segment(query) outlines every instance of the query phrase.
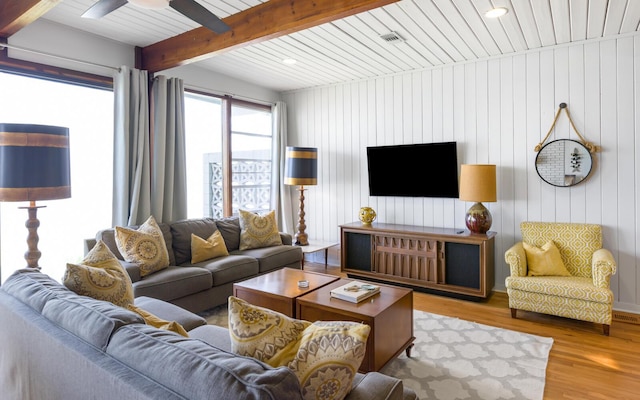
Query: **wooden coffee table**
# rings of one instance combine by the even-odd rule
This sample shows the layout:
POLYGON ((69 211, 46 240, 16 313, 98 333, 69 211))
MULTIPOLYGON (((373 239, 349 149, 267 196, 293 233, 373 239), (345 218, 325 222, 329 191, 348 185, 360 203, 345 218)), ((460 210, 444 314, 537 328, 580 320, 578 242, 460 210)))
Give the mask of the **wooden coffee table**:
POLYGON ((309 293, 323 286, 333 282, 339 279, 339 277, 330 275, 288 268, 284 268, 247 280, 233 284, 233 290, 234 296, 244 300, 254 305, 271 309, 282 313, 293 318, 297 318, 296 309, 296 298, 309 293), (297 285, 299 280, 307 280, 309 284, 308 288, 302 288, 297 285))
POLYGON ((334 288, 347 284, 353 280, 341 279, 297 298, 297 318, 309 321, 329 320, 362 322, 368 324, 371 328, 367 343, 366 355, 358 371, 365 372, 378 371, 390 361, 405 351, 408 357, 415 339, 413 333, 413 290, 389 285, 379 284, 381 288, 380 293, 357 304, 330 297, 330 291, 334 288))

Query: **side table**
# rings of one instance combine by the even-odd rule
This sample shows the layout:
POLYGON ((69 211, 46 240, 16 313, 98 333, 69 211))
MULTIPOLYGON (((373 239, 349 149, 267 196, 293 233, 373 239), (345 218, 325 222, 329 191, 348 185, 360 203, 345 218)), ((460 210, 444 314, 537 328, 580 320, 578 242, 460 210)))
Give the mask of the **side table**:
POLYGON ((305 259, 305 255, 308 254, 318 252, 324 250, 325 262, 325 271, 328 264, 328 249, 339 244, 336 242, 323 242, 309 241, 309 245, 304 246, 300 246, 303 253, 302 268, 304 268, 305 259))

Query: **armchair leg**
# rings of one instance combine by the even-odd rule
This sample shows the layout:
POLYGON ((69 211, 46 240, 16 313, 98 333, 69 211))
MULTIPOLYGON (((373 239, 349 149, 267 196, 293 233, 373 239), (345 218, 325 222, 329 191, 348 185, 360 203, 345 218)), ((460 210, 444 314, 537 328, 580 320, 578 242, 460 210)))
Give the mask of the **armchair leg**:
POLYGON ((603 324, 603 333, 605 336, 609 336, 610 332, 610 325, 606 324, 603 324))
POLYGON ((513 308, 510 308, 511 313, 511 317, 515 319, 517 316, 517 309, 513 308))

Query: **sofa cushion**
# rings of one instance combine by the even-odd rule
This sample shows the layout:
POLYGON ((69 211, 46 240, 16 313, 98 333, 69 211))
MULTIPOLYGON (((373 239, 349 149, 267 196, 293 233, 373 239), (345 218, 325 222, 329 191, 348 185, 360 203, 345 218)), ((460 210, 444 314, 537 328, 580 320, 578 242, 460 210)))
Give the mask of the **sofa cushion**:
POLYGON ((241 231, 239 219, 238 217, 229 217, 216 220, 216 225, 218 229, 221 233, 225 241, 226 246, 228 251, 233 251, 239 249, 240 241, 240 233, 241 231))
POLYGON ((232 252, 235 254, 240 254, 252 257, 258 260, 260 274, 262 274, 282 267, 288 265, 296 264, 300 265, 302 258, 302 250, 297 246, 281 245, 283 246, 276 246, 232 252))
POLYGON ((254 399, 301 399, 298 380, 288 368, 272 368, 256 360, 231 354, 201 341, 182 337, 144 325, 128 325, 118 330, 113 336, 107 348, 107 353, 129 366, 189 399, 195 400, 204 399, 227 399, 231 398, 254 399))
POLYGON ((119 261, 102 241, 98 241, 79 265, 68 263, 63 280, 64 285, 75 293, 110 302, 116 305, 123 307, 133 304, 134 298, 131 279, 125 269, 121 266, 119 261))
POLYGON ((191 235, 192 233, 202 238, 208 238, 217 228, 214 219, 210 218, 201 218, 199 219, 192 219, 177 221, 170 224, 170 228, 172 237, 172 243, 175 260, 175 265, 181 265, 185 263, 189 263, 192 257, 191 252, 191 235))
POLYGON ((47 275, 42 273, 37 269, 26 268, 17 270, 2 284, 2 289, 25 304, 37 311, 41 312, 47 302, 52 299, 57 298, 62 298, 76 295, 64 286, 47 275))
POLYGON ((308 400, 325 399, 343 400, 351 389, 358 369, 364 358, 368 336, 370 332, 370 326, 361 323, 342 321, 319 321, 312 324, 304 330, 296 357, 288 366, 295 373, 301 384, 303 397, 308 400))
POLYGON ((191 234, 191 255, 192 253, 191 262, 192 264, 220 257, 229 255, 224 241, 219 231, 216 231, 206 239, 204 239, 194 234, 191 234))
POLYGON ((223 327, 215 325, 205 325, 192 329, 194 330, 189 331, 189 338, 198 339, 227 352, 232 352, 229 330, 223 327))
POLYGON ((248 256, 238 255, 227 256, 201 262, 193 265, 204 269, 209 272, 212 277, 214 287, 247 279, 258 275, 259 269, 258 261, 254 258, 248 256))
POLYGON ((252 305, 241 299, 230 295, 228 305, 229 331, 231 339, 231 346, 234 353, 255 358, 274 367, 285 366, 293 360, 298 350, 302 333, 310 324, 309 322, 295 319, 275 311, 252 305))
POLYGON ((134 293, 135 297, 144 296, 153 297, 162 300, 169 301, 211 288, 213 283, 211 274, 203 268, 170 266, 168 268, 145 277, 140 281, 133 283, 134 293))
POLYGON ((251 212, 243 210, 239 210, 240 218, 240 225, 241 229, 239 250, 242 250, 282 245, 282 244, 275 216, 275 211, 273 210, 268 213, 261 215, 251 212))
POLYGON ((157 328, 163 330, 171 331, 184 337, 188 337, 189 336, 185 329, 182 325, 175 321, 171 321, 163 319, 157 316, 152 313, 134 305, 131 304, 127 306, 128 310, 132 311, 141 316, 144 320, 146 324, 157 328))
POLYGON ((178 322, 188 331, 190 331, 200 326, 206 325, 207 321, 202 317, 175 305, 161 300, 145 296, 142 296, 135 299, 135 305, 163 319, 178 322))
POLYGON ((140 268, 140 273, 142 277, 158 271, 168 267, 170 263, 167 246, 164 240, 163 235, 154 217, 150 216, 145 223, 137 229, 133 229, 122 227, 116 227, 116 243, 125 260, 131 262, 138 263, 140 268))
POLYGON ((143 318, 132 312, 109 302, 97 300, 82 296, 75 296, 66 298, 52 299, 47 302, 42 311, 42 315, 59 326, 98 348, 105 350, 112 334, 121 327, 128 324, 144 324, 143 318))
MULTIPOLYGON (((95 237, 96 241, 100 240, 104 241, 107 246, 119 260, 124 260, 123 256, 120 252, 117 246, 115 236, 115 228, 109 228, 98 232, 95 237)), ((168 252, 170 265, 175 265, 175 259, 172 247, 172 236, 170 226, 164 223, 159 223, 158 225, 162 233, 168 252)), ((131 229, 137 229, 139 225, 127 226, 131 229)))

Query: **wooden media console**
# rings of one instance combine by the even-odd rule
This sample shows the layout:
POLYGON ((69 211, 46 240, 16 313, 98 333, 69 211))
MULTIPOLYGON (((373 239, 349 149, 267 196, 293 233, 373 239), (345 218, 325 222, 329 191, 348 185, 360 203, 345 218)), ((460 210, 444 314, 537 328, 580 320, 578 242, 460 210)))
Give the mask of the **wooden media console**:
POLYGON ((494 283, 494 245, 495 231, 484 234, 473 234, 466 230, 377 223, 370 225, 355 222, 341 226, 341 270, 351 277, 398 284, 424 290, 473 299, 484 299, 490 295, 494 283))

